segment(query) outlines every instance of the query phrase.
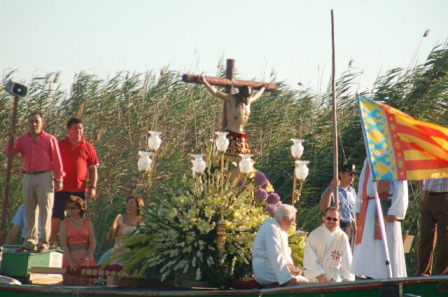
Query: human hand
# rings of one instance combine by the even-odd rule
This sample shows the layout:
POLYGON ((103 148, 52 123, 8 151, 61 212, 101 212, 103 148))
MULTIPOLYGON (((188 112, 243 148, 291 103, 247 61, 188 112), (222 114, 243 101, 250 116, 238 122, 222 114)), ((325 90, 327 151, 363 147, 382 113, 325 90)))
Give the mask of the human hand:
POLYGON ((321 283, 326 283, 327 281, 327 280, 324 275, 319 275, 317 278, 320 284, 321 283))
POLYGON ((336 178, 333 178, 333 179, 330 184, 330 188, 332 191, 336 189, 340 184, 340 180, 336 178))
POLYGON ((96 188, 93 188, 91 187, 87 189, 87 197, 90 199, 95 199, 96 197, 96 188))
POLYGON ((84 266, 89 266, 90 263, 89 258, 87 255, 84 260, 84 266))
POLYGON ((385 217, 386 222, 393 222, 397 221, 397 217, 394 215, 386 215, 386 219, 385 217))
POLYGON ((68 262, 69 262, 69 266, 71 270, 74 270, 78 269, 79 266, 75 263, 71 257, 69 257, 68 262))
POLYGON ((62 191, 63 187, 63 181, 64 180, 60 179, 55 181, 55 185, 54 188, 55 192, 59 192, 62 191))
POLYGON ((288 264, 287 266, 293 276, 297 276, 302 274, 302 270, 300 268, 296 267, 292 264, 288 264))

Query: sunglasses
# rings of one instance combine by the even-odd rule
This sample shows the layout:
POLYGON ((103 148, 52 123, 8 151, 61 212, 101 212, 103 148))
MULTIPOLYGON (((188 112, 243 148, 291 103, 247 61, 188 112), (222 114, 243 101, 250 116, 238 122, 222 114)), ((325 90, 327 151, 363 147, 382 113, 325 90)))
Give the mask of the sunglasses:
POLYGON ((79 209, 79 207, 66 207, 67 210, 70 210, 79 209))
POLYGON ((332 221, 336 222, 340 219, 330 217, 326 217, 327 221, 332 221))

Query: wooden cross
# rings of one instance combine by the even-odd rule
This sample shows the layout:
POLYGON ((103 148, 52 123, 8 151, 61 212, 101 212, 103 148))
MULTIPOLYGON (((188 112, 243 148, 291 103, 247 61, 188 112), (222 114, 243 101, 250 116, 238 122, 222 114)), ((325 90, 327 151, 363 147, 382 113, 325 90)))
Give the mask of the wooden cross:
MULTIPOLYGON (((233 87, 239 87, 248 86, 255 90, 263 87, 266 84, 262 82, 256 82, 244 80, 234 80, 235 64, 235 59, 227 59, 226 68, 226 78, 219 77, 215 77, 205 76, 204 77, 210 85, 217 86, 225 86, 225 93, 229 94, 233 94, 233 87)), ((185 74, 181 77, 183 82, 201 84, 200 80, 199 82, 200 75, 185 74)), ((226 117, 227 109, 225 101, 223 107, 222 127, 223 131, 227 126, 227 119, 226 117)), ((272 92, 277 89, 275 84, 269 84, 265 91, 272 92)))

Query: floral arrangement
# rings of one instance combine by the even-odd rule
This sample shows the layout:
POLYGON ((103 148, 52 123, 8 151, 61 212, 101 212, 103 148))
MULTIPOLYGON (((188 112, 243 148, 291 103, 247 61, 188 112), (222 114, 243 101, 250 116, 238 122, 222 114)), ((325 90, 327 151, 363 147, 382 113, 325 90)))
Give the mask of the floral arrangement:
POLYGON ((254 202, 254 192, 255 184, 249 180, 242 186, 237 186, 235 181, 225 177, 223 195, 221 195, 221 175, 218 170, 209 167, 204 175, 194 178, 185 176, 177 188, 166 190, 166 194, 162 197, 154 197, 152 204, 147 207, 144 212, 144 224, 138 229, 138 233, 125 240, 125 247, 130 249, 122 256, 127 260, 123 271, 130 272, 138 271, 140 276, 161 278, 161 280, 174 279, 176 275, 182 275, 192 280, 207 280, 214 285, 225 287, 230 284, 230 280, 252 274, 251 261, 252 257, 251 252, 254 240, 259 227, 267 216, 262 208, 254 202), (223 210, 222 216, 226 223, 227 236, 225 246, 225 255, 218 253, 216 224, 221 218, 221 210, 223 210))
MULTIPOLYGON (((210 284, 223 288, 228 287, 233 279, 252 275, 252 246, 259 227, 269 215, 274 216, 276 209, 281 203, 281 199, 263 172, 254 170, 245 177, 235 175, 234 164, 226 163, 223 176, 220 168, 212 167, 217 161, 209 147, 206 156, 207 169, 203 175, 184 176, 176 188, 165 189, 163 197, 153 197, 152 203, 146 208, 143 214, 144 223, 139 227, 137 233, 127 238, 124 245, 128 250, 121 255, 127 261, 122 271, 133 273, 137 271, 140 276, 150 278, 159 278, 163 280, 175 280, 180 277, 184 280, 207 280, 210 284), (223 221, 225 225, 225 238, 224 249, 222 249, 222 233, 223 221)), ((292 237, 293 258, 301 259, 298 263, 303 263, 303 245, 298 233, 292 237)))
POLYGON ((259 188, 255 190, 255 197, 259 203, 266 202, 265 210, 273 217, 278 207, 281 203, 281 199, 279 195, 273 191, 275 190, 264 173, 260 171, 256 171, 253 178, 253 181, 257 187, 259 188))
POLYGON ((295 227, 289 234, 289 246, 291 249, 291 255, 293 259, 294 263, 294 265, 298 267, 303 268, 303 262, 304 256, 305 246, 307 239, 307 233, 301 230, 295 230, 295 227))

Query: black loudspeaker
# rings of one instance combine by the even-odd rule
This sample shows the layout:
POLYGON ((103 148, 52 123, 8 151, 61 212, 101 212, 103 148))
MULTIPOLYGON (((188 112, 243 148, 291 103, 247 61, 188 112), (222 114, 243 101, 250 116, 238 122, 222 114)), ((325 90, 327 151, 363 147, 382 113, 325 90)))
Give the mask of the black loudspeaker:
POLYGON ((27 93, 27 87, 18 83, 16 83, 10 80, 10 81, 7 82, 4 88, 7 92, 15 96, 25 97, 27 93))

